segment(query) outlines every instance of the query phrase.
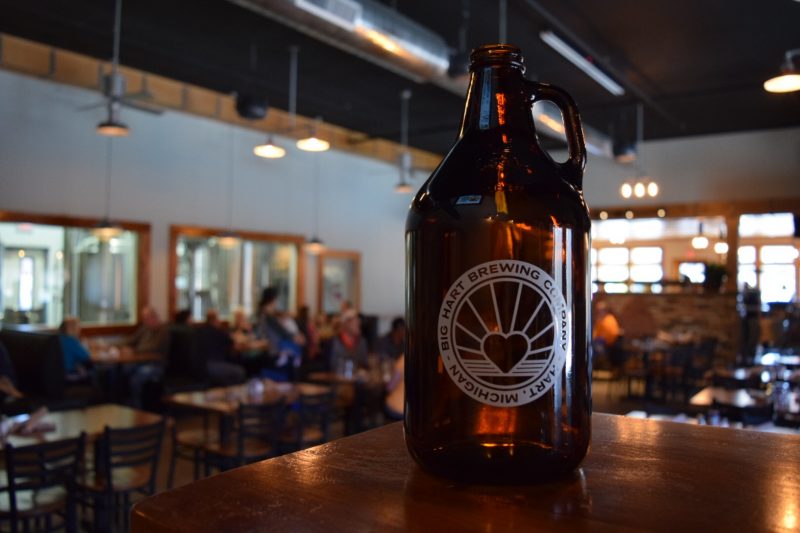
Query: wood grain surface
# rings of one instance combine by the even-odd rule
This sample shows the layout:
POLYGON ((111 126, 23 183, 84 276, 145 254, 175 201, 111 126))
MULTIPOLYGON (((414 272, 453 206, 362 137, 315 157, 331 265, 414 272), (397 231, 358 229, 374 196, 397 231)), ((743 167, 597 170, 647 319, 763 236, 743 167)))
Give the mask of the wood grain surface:
POLYGON ((764 531, 800 528, 800 437, 594 414, 592 447, 582 467, 569 478, 556 482, 514 486, 463 485, 430 476, 418 468, 407 453, 399 423, 297 453, 240 468, 141 501, 132 510, 132 531, 139 533, 229 531, 552 531, 575 530, 612 531, 640 530, 661 531, 764 531))

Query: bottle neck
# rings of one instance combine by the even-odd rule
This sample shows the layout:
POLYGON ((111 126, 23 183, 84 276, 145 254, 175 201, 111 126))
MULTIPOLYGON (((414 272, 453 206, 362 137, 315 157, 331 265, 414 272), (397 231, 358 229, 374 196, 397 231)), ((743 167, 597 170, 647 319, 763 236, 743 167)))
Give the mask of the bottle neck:
POLYGON ((484 65, 473 69, 471 73, 466 105, 458 138, 477 133, 495 133, 501 136, 505 135, 503 142, 508 142, 512 133, 528 135, 536 134, 532 116, 530 92, 527 88, 522 69, 513 65, 484 65))

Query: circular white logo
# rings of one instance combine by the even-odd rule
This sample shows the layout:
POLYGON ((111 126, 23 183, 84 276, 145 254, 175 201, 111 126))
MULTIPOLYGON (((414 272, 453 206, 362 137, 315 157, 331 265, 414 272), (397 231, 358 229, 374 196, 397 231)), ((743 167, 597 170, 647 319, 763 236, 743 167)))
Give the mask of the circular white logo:
POLYGON ((545 271, 534 265, 516 260, 496 260, 477 265, 460 276, 450 287, 440 308, 438 324, 438 341, 445 369, 452 380, 462 391, 477 401, 499 407, 511 407, 527 404, 541 397, 560 380, 570 342, 571 316, 560 288, 545 271))

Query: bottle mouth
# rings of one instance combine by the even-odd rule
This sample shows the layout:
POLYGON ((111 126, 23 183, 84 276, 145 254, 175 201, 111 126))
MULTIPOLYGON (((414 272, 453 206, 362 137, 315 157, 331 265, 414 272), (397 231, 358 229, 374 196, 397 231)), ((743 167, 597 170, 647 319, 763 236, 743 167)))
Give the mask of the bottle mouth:
POLYGON ((470 55, 470 71, 478 67, 497 65, 506 65, 520 68, 524 71, 525 68, 523 55, 519 47, 507 44, 486 44, 478 47, 473 50, 470 55))

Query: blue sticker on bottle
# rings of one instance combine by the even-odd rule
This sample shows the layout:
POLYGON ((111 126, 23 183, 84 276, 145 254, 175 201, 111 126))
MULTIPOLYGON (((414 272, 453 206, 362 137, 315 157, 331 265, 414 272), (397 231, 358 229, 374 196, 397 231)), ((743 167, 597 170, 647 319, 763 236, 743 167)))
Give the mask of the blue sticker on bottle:
POLYGON ((456 205, 473 205, 480 204, 482 200, 482 195, 466 195, 464 196, 460 196, 456 201, 456 205))

